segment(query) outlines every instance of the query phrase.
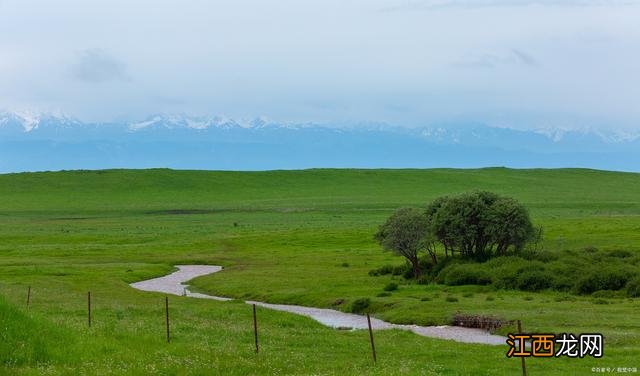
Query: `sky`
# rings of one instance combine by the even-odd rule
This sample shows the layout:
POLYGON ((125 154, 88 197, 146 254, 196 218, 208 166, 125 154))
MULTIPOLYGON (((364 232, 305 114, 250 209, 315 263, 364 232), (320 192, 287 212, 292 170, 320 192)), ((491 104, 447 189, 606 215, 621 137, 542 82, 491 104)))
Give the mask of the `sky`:
POLYGON ((210 114, 240 117, 266 116, 277 121, 304 121, 330 123, 382 122, 406 126, 471 122, 518 128, 538 128, 547 126, 640 129, 640 1, 532 0, 231 0, 227 1, 181 0, 91 0, 0 0, 0 109, 62 112, 86 121, 107 121, 117 119, 139 119, 154 113, 210 114))

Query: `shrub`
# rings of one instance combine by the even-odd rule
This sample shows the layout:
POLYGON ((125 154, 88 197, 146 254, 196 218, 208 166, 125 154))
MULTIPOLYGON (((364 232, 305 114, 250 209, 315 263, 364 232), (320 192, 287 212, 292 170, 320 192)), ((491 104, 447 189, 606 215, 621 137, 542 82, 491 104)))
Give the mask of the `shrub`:
POLYGON ((640 276, 638 276, 628 281, 627 285, 626 286, 626 292, 628 297, 640 297, 640 276))
POLYGON ((526 250, 520 254, 521 257, 528 260, 535 260, 545 262, 556 261, 559 257, 558 252, 552 252, 540 250, 539 251, 535 250, 526 250))
POLYGON ((487 295, 485 300, 488 301, 494 301, 495 299, 494 297, 489 295, 488 297, 487 295))
POLYGON ((395 276, 401 275, 405 275, 405 279, 406 278, 407 272, 411 273, 409 277, 406 279, 412 278, 413 274, 412 270, 411 269, 408 265, 404 264, 405 265, 401 265, 393 267, 391 274, 395 276))
POLYGON ((581 257, 571 256, 565 252, 561 252, 562 257, 558 260, 545 265, 545 270, 553 275, 554 277, 552 281, 553 285, 553 289, 557 291, 568 292, 572 291, 575 287, 576 281, 579 277, 583 276, 590 271, 594 263, 590 257, 581 257))
POLYGON ((372 276, 377 276, 391 274, 395 266, 389 265, 388 264, 376 269, 374 269, 369 271, 369 275, 372 276))
POLYGON ((403 278, 407 279, 411 279, 415 278, 414 275, 415 275, 414 271, 410 268, 405 268, 402 274, 403 278))
POLYGON ((580 294, 589 294, 599 290, 619 290, 624 287, 629 279, 629 275, 626 271, 611 269, 594 270, 577 281, 574 290, 580 294))
POLYGON ((460 262, 459 260, 453 257, 449 257, 441 260, 430 268, 430 274, 434 277, 438 276, 442 271, 442 270, 451 265, 456 264, 460 262))
POLYGON ((553 275, 551 273, 539 270, 532 270, 521 273, 517 280, 517 286, 520 290, 529 291, 537 291, 546 289, 552 286, 553 275))
POLYGON ((446 296, 445 299, 446 302, 458 302, 458 298, 454 296, 446 296))
POLYGON ((500 257, 497 257, 490 260, 484 264, 492 268, 515 268, 513 267, 520 268, 526 268, 529 262, 530 261, 518 256, 504 256, 500 257))
POLYGON ((517 257, 501 257, 490 261, 486 264, 487 268, 492 271, 492 277, 493 283, 496 288, 510 289, 514 289, 518 288, 519 280, 520 275, 526 271, 530 272, 538 270, 544 270, 544 264, 538 261, 532 261, 517 257))
POLYGON ((613 250, 608 252, 608 256, 619 258, 627 258, 633 256, 633 255, 630 251, 624 250, 613 250))
POLYGON ((417 282, 420 285, 426 285, 430 283, 432 279, 431 277, 427 275, 424 275, 420 277, 417 282))
POLYGON ((391 282, 384 287, 384 291, 390 292, 388 291, 394 291, 398 289, 398 285, 395 283, 391 282))
POLYGON ((575 277, 571 274, 567 273, 563 274, 559 274, 549 271, 554 277, 552 281, 553 286, 552 286, 554 290, 559 291, 570 291, 574 287, 575 283, 575 277))
POLYGON ((361 298, 354 300, 351 306, 351 312, 354 313, 361 313, 365 311, 370 306, 371 302, 369 298, 361 298))
POLYGON ((445 284, 450 286, 463 285, 486 285, 491 283, 491 278, 487 272, 483 268, 482 264, 455 264, 442 270, 438 278, 445 284))
POLYGON ((387 291, 379 293, 375 296, 380 297, 388 297, 392 295, 390 292, 385 292, 387 291))
POLYGON ((570 301, 574 301, 577 299, 573 296, 568 294, 562 294, 564 295, 556 296, 554 299, 554 301, 559 302, 570 301))
POLYGON ((624 296, 624 292, 622 291, 603 290, 599 290, 595 292, 590 295, 594 298, 619 298, 624 296))

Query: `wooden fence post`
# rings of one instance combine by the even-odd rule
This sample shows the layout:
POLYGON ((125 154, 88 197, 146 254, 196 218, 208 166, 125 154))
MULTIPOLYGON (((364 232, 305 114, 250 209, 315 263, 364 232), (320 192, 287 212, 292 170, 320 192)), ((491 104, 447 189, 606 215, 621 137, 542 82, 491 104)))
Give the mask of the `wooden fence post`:
POLYGON ((254 329, 255 349, 256 353, 259 353, 258 331, 257 322, 256 308, 256 304, 253 304, 253 319, 254 329))
MULTIPOLYGON (((527 374, 525 361, 525 357, 521 357, 521 364, 522 372, 523 376, 526 376, 527 374)), ((522 334, 522 329, 521 320, 517 320, 518 333, 521 334, 522 334)), ((521 346, 526 346, 526 342, 524 343, 518 344, 521 346)))
POLYGON ((376 352, 375 347, 373 334, 371 322, 369 313, 367 313, 367 319, 369 334, 371 346, 372 354, 374 362, 375 364, 377 361, 376 352))
POLYGON ((26 304, 27 310, 29 307, 30 303, 31 287, 32 286, 28 286, 28 291, 26 304))
POLYGON ((168 344, 170 341, 170 328, 169 309, 169 305, 168 296, 165 296, 165 309, 166 333, 166 337, 168 344))
POLYGON ((88 321, 88 327, 91 327, 92 322, 91 307, 91 294, 89 290, 87 293, 87 299, 88 317, 87 315, 88 321))

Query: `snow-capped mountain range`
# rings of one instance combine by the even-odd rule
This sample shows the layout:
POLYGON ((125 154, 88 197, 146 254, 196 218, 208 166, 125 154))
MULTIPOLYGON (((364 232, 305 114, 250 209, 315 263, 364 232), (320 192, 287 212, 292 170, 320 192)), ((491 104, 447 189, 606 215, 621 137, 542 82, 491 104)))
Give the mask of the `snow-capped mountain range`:
POLYGON ((586 128, 542 127, 530 130, 474 124, 432 125, 414 128, 396 127, 382 123, 340 124, 284 123, 261 117, 246 120, 219 116, 195 116, 180 114, 157 114, 138 121, 129 122, 87 123, 63 114, 22 111, 14 112, 0 112, 0 172, 58 169, 128 167, 162 167, 216 169, 263 169, 329 167, 470 167, 497 166, 522 167, 583 167, 635 171, 640 171, 640 131, 586 128))
POLYGON ((593 128, 547 127, 536 128, 528 131, 520 131, 515 128, 503 127, 495 127, 484 125, 467 126, 461 125, 446 128, 442 126, 433 126, 410 129, 395 127, 382 123, 339 126, 308 123, 283 123, 273 121, 266 117, 258 117, 251 119, 241 119, 237 120, 226 116, 197 116, 181 114, 158 114, 150 116, 143 120, 132 122, 86 123, 69 116, 59 113, 19 111, 14 112, 0 111, 0 131, 12 128, 16 131, 16 125, 20 126, 24 133, 37 133, 41 129, 47 127, 56 127, 60 129, 80 128, 119 127, 130 132, 134 132, 153 129, 190 129, 200 131, 211 129, 247 129, 282 128, 289 129, 316 128, 343 130, 392 131, 417 134, 432 141, 458 143, 465 138, 482 138, 487 136, 487 131, 499 132, 503 130, 509 132, 521 132, 538 134, 544 136, 553 142, 560 142, 567 136, 595 137, 607 143, 619 143, 632 142, 640 139, 640 130, 631 130, 617 129, 605 130, 593 128))
POLYGON ((0 111, 0 128, 8 129, 12 128, 15 130, 16 126, 20 126, 25 133, 37 130, 42 125, 49 124, 58 127, 67 128, 73 126, 81 126, 83 122, 59 113, 48 113, 28 111, 18 111, 12 112, 4 111, 0 111))
POLYGON ((131 132, 143 130, 163 128, 164 129, 191 129, 195 130, 218 129, 231 129, 235 128, 248 129, 257 129, 269 127, 294 129, 313 126, 313 124, 276 123, 265 117, 258 117, 251 119, 234 119, 224 116, 197 116, 181 114, 156 114, 139 121, 129 122, 85 123, 72 117, 59 113, 55 113, 24 111, 0 111, 0 128, 17 130, 20 126, 24 133, 35 133, 39 130, 46 127, 68 128, 73 127, 95 128, 101 126, 111 127, 116 126, 131 132))

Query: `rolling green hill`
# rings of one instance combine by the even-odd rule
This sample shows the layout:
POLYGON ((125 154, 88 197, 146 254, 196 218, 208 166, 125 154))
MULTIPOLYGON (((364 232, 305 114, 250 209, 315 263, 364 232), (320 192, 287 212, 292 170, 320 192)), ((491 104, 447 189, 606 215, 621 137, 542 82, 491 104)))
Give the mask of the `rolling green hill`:
POLYGON ((503 357, 506 349, 423 338, 400 332, 377 332, 380 360, 376 368, 369 363, 366 333, 329 330, 311 320, 280 312, 260 310, 265 339, 264 352, 257 356, 251 352, 250 312, 241 304, 173 297, 175 343, 162 343, 162 295, 132 290, 127 283, 168 273, 174 264, 203 263, 225 266, 224 272, 196 279, 192 284, 201 291, 219 295, 348 310, 355 298, 371 298, 374 315, 397 323, 448 324, 455 312, 498 316, 507 319, 522 319, 527 331, 564 332, 602 332, 606 338, 605 359, 531 359, 531 373, 589 374, 594 366, 640 367, 638 311, 640 300, 615 296, 579 296, 551 291, 533 293, 511 290, 495 290, 485 286, 412 285, 399 276, 370 277, 368 271, 386 264, 402 264, 402 260, 381 250, 371 237, 380 223, 398 206, 423 205, 437 196, 478 189, 514 196, 528 206, 535 224, 545 228, 544 250, 580 254, 586 248, 640 252, 640 174, 575 169, 523 170, 491 168, 474 170, 327 170, 240 172, 141 170, 72 171, 0 175, 0 312, 10 325, 0 327, 2 357, 0 364, 8 373, 29 374, 51 373, 180 374, 234 373, 335 374, 512 374, 519 371, 519 360, 503 357), (87 330, 84 299, 89 289, 95 297, 95 326, 87 330), (35 326, 51 334, 39 339, 32 333, 21 339, 14 328, 35 326), (389 296, 378 296, 392 280, 401 286, 389 296), (55 350, 57 342, 73 341, 66 354, 55 350), (27 286, 34 288, 31 308, 25 308, 27 286), (24 345, 25 355, 11 350, 24 345))
POLYGON ((196 209, 211 210, 228 208, 261 209, 289 207, 305 208, 370 207, 395 207, 399 205, 420 204, 437 196, 475 189, 489 190, 511 195, 536 209, 575 208, 629 211, 639 210, 640 174, 578 169, 555 169, 517 170, 502 168, 489 168, 472 170, 441 169, 423 170, 343 170, 323 169, 295 171, 237 172, 180 171, 162 169, 148 170, 114 170, 29 173, 0 175, 0 203, 3 211, 24 210, 86 211, 95 210, 143 210, 196 209))

